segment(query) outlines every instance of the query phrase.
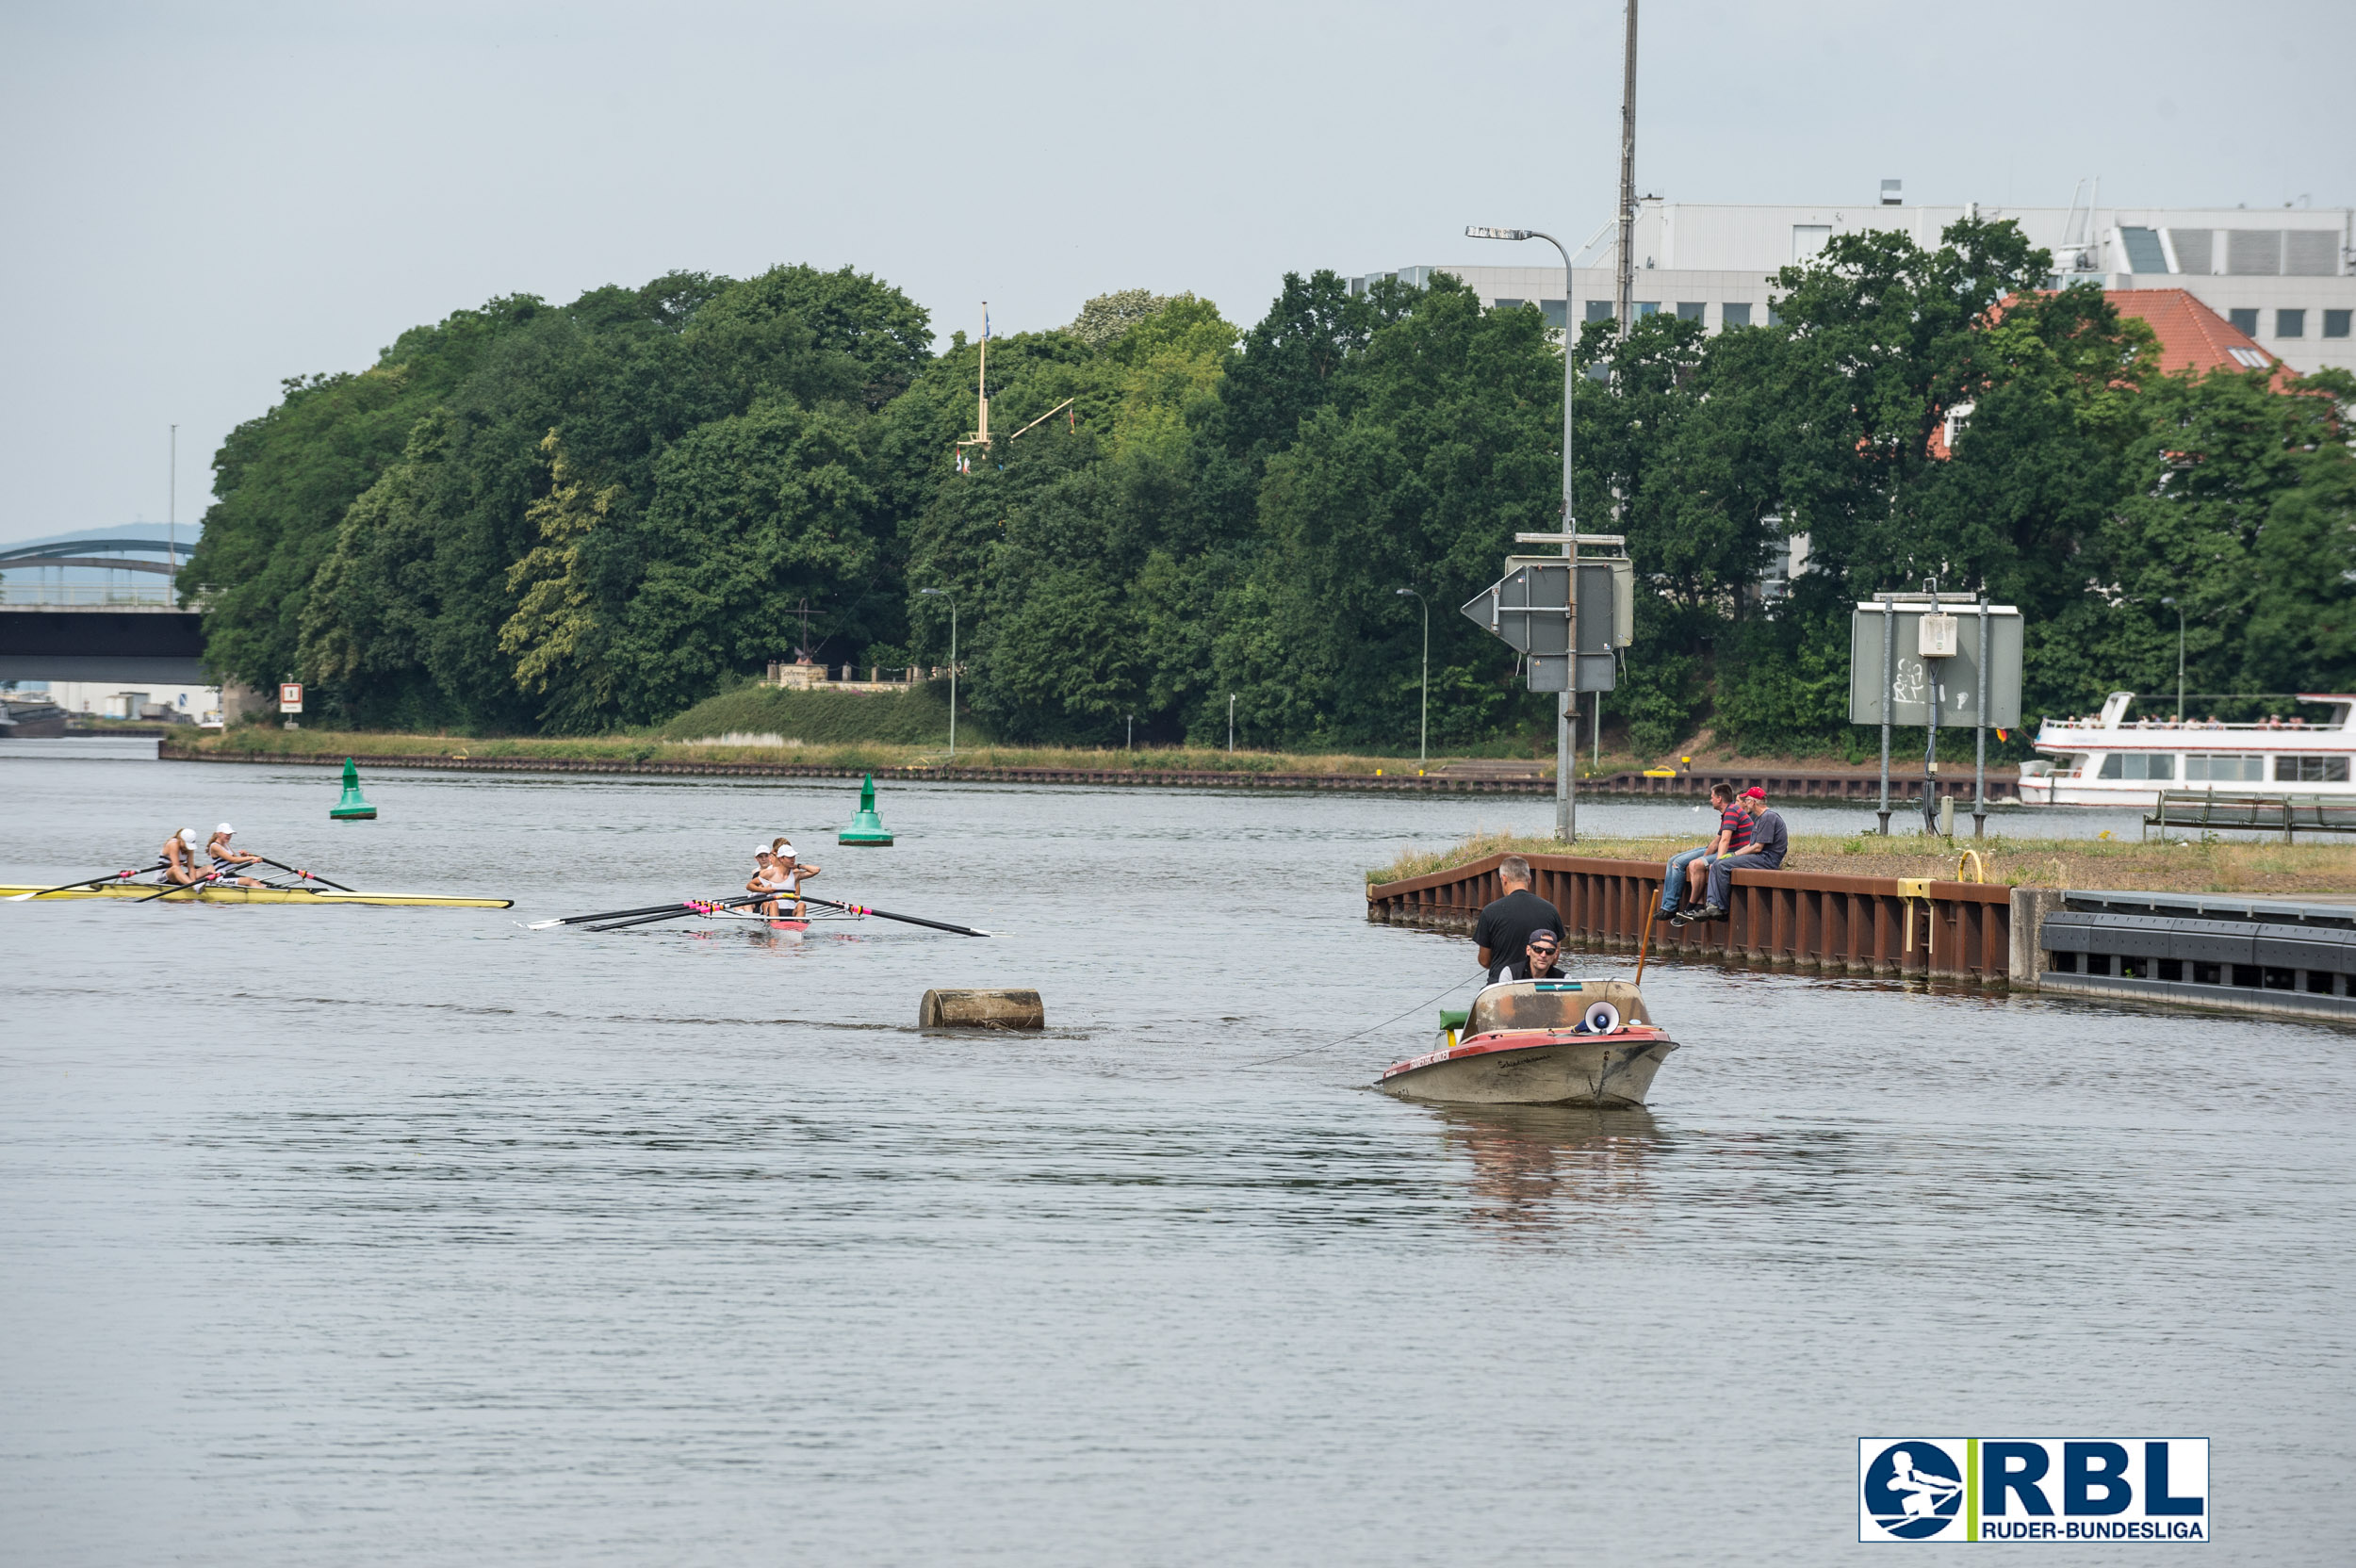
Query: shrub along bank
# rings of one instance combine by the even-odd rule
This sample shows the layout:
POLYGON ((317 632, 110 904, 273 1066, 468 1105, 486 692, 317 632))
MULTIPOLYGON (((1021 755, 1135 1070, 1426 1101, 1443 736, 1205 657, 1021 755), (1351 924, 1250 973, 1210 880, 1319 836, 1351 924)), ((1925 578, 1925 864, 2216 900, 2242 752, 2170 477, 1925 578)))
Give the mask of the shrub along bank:
MULTIPOLYGON (((945 746, 949 737, 948 682, 923 683, 905 692, 870 694, 787 690, 751 683, 706 699, 655 729, 654 734, 664 741, 702 741, 726 736, 773 736, 807 743, 945 746)), ((969 712, 957 716, 960 745, 986 745, 992 737, 969 712)))

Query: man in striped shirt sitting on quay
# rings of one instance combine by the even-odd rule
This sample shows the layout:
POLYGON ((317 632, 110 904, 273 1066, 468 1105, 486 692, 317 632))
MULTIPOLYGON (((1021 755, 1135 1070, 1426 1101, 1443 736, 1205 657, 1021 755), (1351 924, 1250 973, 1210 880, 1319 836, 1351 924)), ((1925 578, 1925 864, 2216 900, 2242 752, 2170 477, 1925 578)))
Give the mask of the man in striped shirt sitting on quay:
POLYGON ((1711 861, 1707 889, 1707 904, 1701 910, 1678 916, 1674 923, 1726 919, 1733 873, 1739 869, 1773 870, 1781 867, 1788 853, 1788 832, 1779 814, 1767 808, 1763 789, 1753 787, 1737 798, 1747 819, 1743 842, 1731 853, 1711 861))
POLYGON ((1710 862, 1748 838, 1750 816, 1735 804, 1733 786, 1724 783, 1711 785, 1710 793, 1712 804, 1719 811, 1718 832, 1708 844, 1681 852, 1668 860, 1661 885, 1659 916, 1665 919, 1677 916, 1684 894, 1692 892, 1698 906, 1710 862))

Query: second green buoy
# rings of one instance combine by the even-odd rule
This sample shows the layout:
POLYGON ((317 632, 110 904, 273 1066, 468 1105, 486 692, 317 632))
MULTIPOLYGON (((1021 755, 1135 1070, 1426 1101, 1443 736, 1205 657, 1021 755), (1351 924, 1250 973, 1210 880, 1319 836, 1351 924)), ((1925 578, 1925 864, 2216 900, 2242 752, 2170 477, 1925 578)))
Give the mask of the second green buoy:
POLYGON ((894 837, 882 825, 875 808, 875 792, 873 775, 865 776, 859 807, 850 825, 838 833, 838 843, 843 845, 891 846, 894 837))

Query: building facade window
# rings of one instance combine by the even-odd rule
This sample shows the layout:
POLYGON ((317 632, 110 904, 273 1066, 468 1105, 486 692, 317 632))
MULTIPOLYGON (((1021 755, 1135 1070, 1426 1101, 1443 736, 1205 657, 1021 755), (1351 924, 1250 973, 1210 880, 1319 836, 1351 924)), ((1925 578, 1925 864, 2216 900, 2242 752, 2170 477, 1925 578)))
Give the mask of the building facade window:
POLYGON ((1659 314, 1661 309, 1661 302, 1633 302, 1636 318, 1640 320, 1659 314))
POLYGON ((1722 305, 1722 325, 1726 327, 1747 326, 1752 324, 1752 305, 1748 302, 1726 302, 1722 305))
POLYGON ((2275 335, 2281 338, 2296 338, 2304 336, 2305 309, 2284 309, 2276 310, 2276 323, 2275 335))
POLYGON ((1590 322, 1614 319, 1614 302, 1607 300, 1590 300, 1585 302, 1585 320, 1590 322))
POLYGON ((1537 302, 1549 328, 1556 331, 1564 331, 1567 316, 1567 305, 1564 300, 1542 300, 1537 302))
POLYGON ((2234 329, 2254 338, 2259 329, 2259 311, 2255 308, 2233 308, 2229 310, 2229 320, 2234 329))
POLYGON ((2120 231, 2131 272, 2166 274, 2169 270, 2161 238, 2157 230, 2146 227, 2122 227, 2120 231))
POLYGON ((2351 311, 2348 309, 2328 309, 2323 312, 2322 335, 2327 338, 2348 338, 2350 335, 2351 311))
POLYGON ((1676 308, 1676 314, 1681 319, 1699 322, 1705 320, 1706 309, 1706 302, 1678 302, 1676 308))

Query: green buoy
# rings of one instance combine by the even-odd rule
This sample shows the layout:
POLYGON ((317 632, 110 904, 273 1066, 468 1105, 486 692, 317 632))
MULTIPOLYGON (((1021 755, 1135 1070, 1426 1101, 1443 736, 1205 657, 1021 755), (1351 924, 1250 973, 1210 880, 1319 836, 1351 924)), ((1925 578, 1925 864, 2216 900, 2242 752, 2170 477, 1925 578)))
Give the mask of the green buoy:
POLYGON ((377 810, 361 793, 354 759, 347 758, 344 766, 341 796, 336 806, 331 809, 331 819, 340 821, 375 820, 377 810))
POLYGON ((875 792, 873 775, 865 776, 859 807, 849 826, 838 833, 838 843, 843 845, 891 846, 894 837, 882 825, 875 808, 875 792))

